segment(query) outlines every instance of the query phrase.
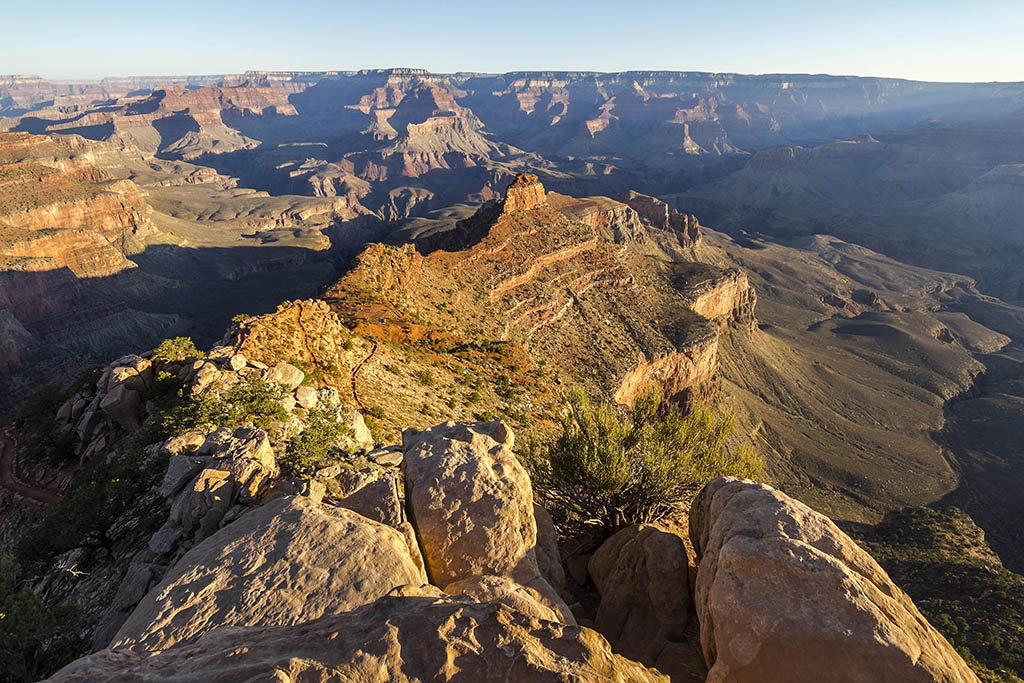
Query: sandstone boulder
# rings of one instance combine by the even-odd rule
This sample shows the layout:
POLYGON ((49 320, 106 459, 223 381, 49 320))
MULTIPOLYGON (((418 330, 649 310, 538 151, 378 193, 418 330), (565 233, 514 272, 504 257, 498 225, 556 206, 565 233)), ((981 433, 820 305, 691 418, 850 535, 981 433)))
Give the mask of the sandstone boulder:
POLYGON ((143 408, 143 401, 140 392, 130 387, 129 383, 125 382, 114 385, 101 400, 99 406, 103 413, 111 420, 117 423, 127 430, 131 430, 138 426, 143 408))
POLYGON ((265 371, 264 375, 267 381, 285 386, 290 392, 301 385, 306 375, 301 370, 290 364, 282 361, 265 371))
POLYGON ((318 402, 318 393, 313 387, 307 386, 299 386, 294 393, 294 397, 297 404, 303 408, 308 409, 312 409, 316 407, 318 402))
POLYGON ((348 613, 326 615, 302 625, 220 629, 194 642, 155 653, 107 649, 75 661, 54 675, 52 681, 135 680, 224 682, 246 680, 358 681, 365 683, 428 681, 513 681, 529 683, 577 681, 629 682, 668 681, 667 677, 612 653, 606 641, 592 630, 541 620, 499 604, 417 595, 418 589, 407 595, 388 596, 348 613))
MULTIPOLYGON (((652 666, 658 666, 660 657, 668 644, 683 642, 689 613, 690 598, 687 554, 683 540, 678 536, 652 525, 634 525, 621 530, 605 541, 589 559, 589 573, 601 597, 595 620, 596 629, 608 639, 617 653, 652 666)), ((668 668, 661 664, 658 669, 669 674, 668 668)))
POLYGON ((552 519, 546 510, 539 504, 535 503, 533 508, 537 531, 537 540, 535 550, 539 569, 541 574, 555 590, 561 592, 565 587, 566 579, 558 545, 557 535, 552 519))
POLYGON ((482 575, 510 576, 522 584, 539 575, 534 548, 537 536, 529 477, 512 452, 513 434, 503 422, 473 424, 444 423, 423 432, 402 434, 406 448, 403 464, 407 502, 413 524, 418 534, 432 584, 445 586, 461 579, 482 575))
POLYGON ((338 505, 352 510, 368 518, 396 528, 405 520, 403 500, 400 495, 398 475, 393 471, 387 471, 374 468, 360 471, 342 471, 338 477, 341 491, 337 501, 338 505))
POLYGON ((158 650, 191 640, 222 626, 256 626, 298 624, 324 615, 345 612, 375 600, 396 586, 420 582, 420 575, 410 558, 401 533, 342 508, 323 507, 302 496, 275 500, 246 514, 191 549, 137 607, 115 636, 113 646, 158 650))
POLYGON ((699 559, 695 597, 703 650, 710 669, 707 681, 864 681, 933 681, 964 682, 978 679, 946 640, 927 622, 904 592, 894 585, 882 568, 826 517, 768 486, 731 478, 717 478, 704 487, 692 506, 689 532, 699 559))

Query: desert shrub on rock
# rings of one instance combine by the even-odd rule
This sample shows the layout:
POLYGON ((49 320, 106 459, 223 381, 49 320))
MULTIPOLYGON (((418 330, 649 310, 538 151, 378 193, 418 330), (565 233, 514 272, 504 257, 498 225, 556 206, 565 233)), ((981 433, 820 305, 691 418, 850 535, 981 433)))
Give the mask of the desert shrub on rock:
POLYGON ((575 388, 569 392, 559 434, 548 443, 530 442, 522 456, 531 475, 534 489, 563 527, 577 532, 590 531, 605 539, 626 526, 654 522, 668 515, 709 480, 717 476, 758 477, 762 471, 762 459, 748 448, 731 449, 725 444, 736 422, 731 413, 718 413, 698 402, 686 413, 679 406, 663 403, 656 389, 639 398, 630 410, 605 402, 594 405, 583 390, 575 388))
POLYGON ((198 350, 190 337, 176 337, 163 340, 153 351, 152 357, 152 361, 175 362, 183 361, 189 358, 202 358, 205 354, 198 350))
POLYGON ((281 403, 286 391, 280 386, 256 377, 244 377, 222 396, 206 393, 187 397, 164 412, 161 419, 163 430, 169 436, 179 435, 195 429, 211 429, 219 426, 234 428, 248 423, 264 429, 288 416, 281 403))
POLYGON ((349 426, 337 420, 334 412, 326 410, 312 410, 307 417, 304 430, 290 441, 283 456, 277 462, 288 476, 298 476, 312 473, 317 470, 335 463, 341 456, 336 444, 340 438, 349 432, 349 426))

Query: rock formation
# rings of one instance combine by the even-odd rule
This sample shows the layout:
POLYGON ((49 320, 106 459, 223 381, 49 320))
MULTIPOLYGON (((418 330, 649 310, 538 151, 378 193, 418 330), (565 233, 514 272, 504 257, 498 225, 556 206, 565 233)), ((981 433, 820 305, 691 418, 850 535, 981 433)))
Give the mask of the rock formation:
POLYGON ((588 572, 601 597, 596 616, 595 626, 609 641, 616 652, 670 674, 674 674, 672 660, 685 638, 685 631, 690 611, 690 599, 687 552, 683 540, 674 534, 650 525, 640 525, 623 529, 604 542, 588 561, 588 572))
POLYGON ((163 650, 181 643, 192 642, 207 632, 226 626, 273 626, 305 623, 326 614, 347 612, 378 599, 395 587, 419 581, 419 572, 410 559, 404 538, 397 531, 340 507, 322 506, 302 496, 276 499, 244 515, 191 549, 145 598, 113 637, 112 649, 163 650))
POLYGON ((55 683, 144 676, 151 680, 178 680, 197 677, 209 681, 234 681, 242 677, 278 676, 281 672, 310 681, 344 680, 377 682, 461 679, 477 681, 502 680, 529 681, 605 680, 617 683, 668 681, 667 677, 611 652, 605 640, 590 630, 542 620, 498 603, 478 603, 465 600, 411 595, 404 597, 386 597, 353 611, 325 616, 298 626, 272 626, 226 629, 213 632, 198 641, 156 653, 104 650, 72 663, 49 679, 55 683))
POLYGON ((712 480, 695 499, 690 516, 690 531, 698 562, 695 596, 703 650, 710 667, 708 681, 796 681, 843 680, 974 681, 978 679, 946 640, 925 620, 907 595, 895 585, 873 559, 827 518, 766 485, 728 478, 712 480))

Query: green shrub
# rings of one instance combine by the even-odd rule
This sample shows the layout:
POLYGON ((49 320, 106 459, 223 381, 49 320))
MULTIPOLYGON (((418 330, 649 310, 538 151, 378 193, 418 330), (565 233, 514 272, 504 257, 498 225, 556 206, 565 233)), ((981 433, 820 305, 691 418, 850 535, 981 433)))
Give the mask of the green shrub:
POLYGON ((433 386, 434 380, 433 372, 429 369, 423 368, 425 369, 418 370, 415 374, 417 381, 425 386, 433 386))
POLYGON ((65 399, 65 394, 58 386, 48 385, 43 387, 24 402, 15 419, 19 432, 19 451, 24 461, 31 464, 47 464, 54 467, 70 462, 74 457, 75 434, 72 430, 66 431, 59 430, 56 421, 56 414, 65 399))
POLYGON ((307 475, 337 462, 341 456, 341 452, 337 445, 339 439, 349 432, 349 426, 336 420, 334 413, 328 410, 311 410, 308 416, 305 429, 290 441, 283 456, 278 460, 283 472, 289 477, 307 475))
POLYGON ((256 377, 249 376, 242 378, 222 396, 207 393, 187 397, 163 412, 161 418, 162 427, 165 434, 170 436, 179 435, 192 430, 222 427, 234 428, 249 423, 262 428, 269 428, 273 423, 287 418, 287 413, 281 403, 285 393, 284 388, 256 377))
POLYGON ((178 362, 186 360, 188 358, 202 358, 205 354, 196 348, 190 337, 176 337, 163 340, 154 350, 151 358, 153 361, 172 362, 178 362))
POLYGON ((3 554, 0 558, 0 670, 5 681, 36 681, 48 676, 64 665, 87 651, 87 644, 79 634, 83 626, 83 621, 77 608, 72 605, 50 605, 26 585, 20 566, 12 556, 3 554))
POLYGON ((596 528, 602 539, 631 524, 656 522, 674 511, 685 499, 713 477, 727 475, 752 478, 760 475, 763 463, 751 450, 744 448, 731 451, 724 445, 736 422, 731 414, 719 415, 699 403, 685 415, 678 406, 662 405, 658 390, 637 399, 632 409, 627 411, 606 402, 594 406, 580 388, 569 391, 567 408, 561 422, 561 433, 548 445, 529 444, 523 457, 538 495, 549 505, 563 526, 578 531, 596 528))

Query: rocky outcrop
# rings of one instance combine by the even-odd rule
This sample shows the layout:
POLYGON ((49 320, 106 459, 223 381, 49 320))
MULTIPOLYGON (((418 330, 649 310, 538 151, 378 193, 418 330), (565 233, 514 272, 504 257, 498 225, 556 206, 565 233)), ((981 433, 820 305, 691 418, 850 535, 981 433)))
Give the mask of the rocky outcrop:
POLYGON ((672 673, 672 663, 685 638, 685 632, 690 612, 690 600, 687 553, 682 539, 674 534, 651 525, 634 525, 621 530, 603 543, 588 561, 589 574, 601 596, 595 620, 596 629, 607 638, 616 652, 666 673, 672 673))
POLYGON ((686 392, 698 389, 712 380, 718 368, 718 333, 707 329, 705 334, 697 336, 679 350, 662 354, 640 362, 623 377, 614 395, 614 401, 631 406, 637 398, 654 387, 659 387, 663 397, 675 398, 686 392))
POLYGON ((490 681, 608 681, 612 683, 640 683, 669 680, 665 676, 612 653, 606 641, 594 631, 539 619, 498 603, 481 603, 423 595, 412 589, 345 613, 326 615, 299 626, 273 626, 221 629, 193 642, 155 653, 140 653, 124 650, 104 650, 71 663, 49 680, 59 682, 123 679, 229 681, 278 678, 283 674, 293 680, 314 681, 342 680, 381 683, 443 680, 490 681))
POLYGON ((444 587, 474 577, 489 575, 508 578, 537 593, 567 619, 571 619, 567 606, 540 572, 536 553, 537 531, 529 477, 512 452, 514 436, 508 425, 500 422, 473 424, 446 423, 422 432, 407 431, 403 436, 405 455, 403 463, 407 503, 432 584, 444 587))
POLYGON ((116 634, 112 646, 160 650, 193 639, 222 626, 261 626, 295 624, 311 621, 323 615, 345 612, 378 599, 396 586, 418 582, 419 574, 399 532, 342 508, 321 506, 303 496, 278 499, 240 517, 186 553, 158 586, 151 590, 116 634))
POLYGON ((689 529, 698 560, 695 598, 703 651, 710 668, 708 681, 815 681, 843 679, 853 681, 978 681, 975 675, 943 637, 922 616, 909 597, 890 580, 885 571, 830 520, 769 486, 730 478, 717 478, 705 486, 692 506, 689 529))
POLYGON ((696 217, 691 214, 680 213, 674 209, 670 209, 667 203, 657 198, 630 190, 617 196, 617 200, 627 205, 635 211, 654 228, 662 230, 670 230, 676 233, 680 248, 687 248, 695 246, 700 241, 700 226, 696 217))
POLYGON ((518 211, 527 211, 542 205, 546 202, 545 190, 535 174, 525 173, 516 177, 514 181, 508 186, 502 206, 503 213, 508 214, 518 211))
POLYGON ((715 273, 712 277, 689 284, 683 292, 683 296, 689 308, 699 315, 712 320, 718 320, 724 323, 737 323, 751 328, 755 323, 754 311, 756 304, 756 292, 749 283, 747 275, 737 268, 715 273))

